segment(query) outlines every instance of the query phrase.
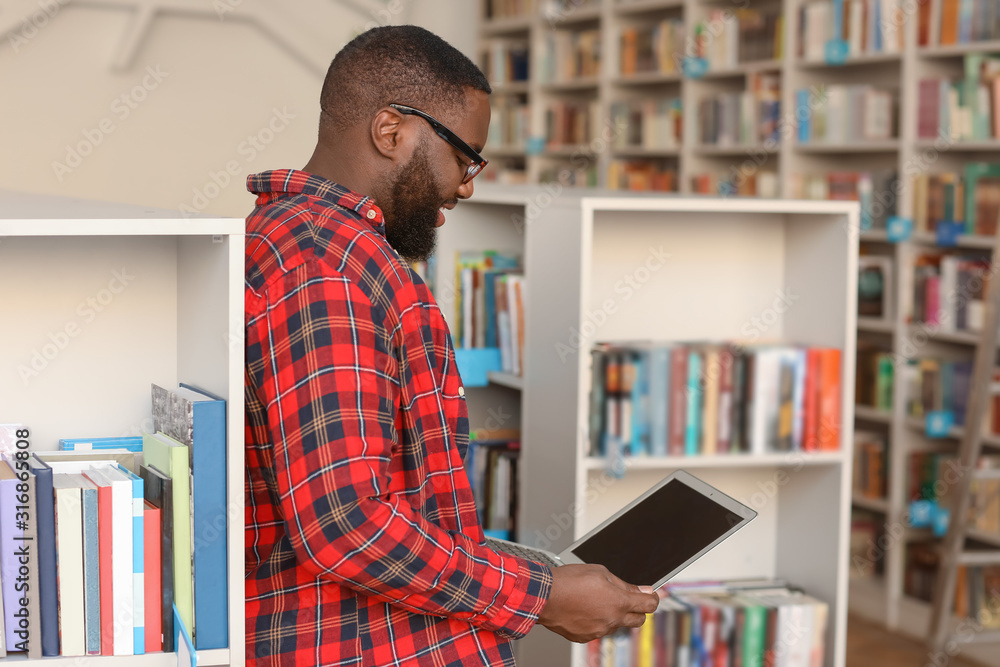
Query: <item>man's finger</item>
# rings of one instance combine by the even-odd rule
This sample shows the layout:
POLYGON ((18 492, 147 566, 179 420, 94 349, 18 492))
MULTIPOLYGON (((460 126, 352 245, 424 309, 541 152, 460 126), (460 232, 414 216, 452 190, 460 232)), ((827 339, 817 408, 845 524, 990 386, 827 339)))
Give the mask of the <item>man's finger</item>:
POLYGON ((642 626, 646 619, 646 614, 643 614, 630 612, 623 617, 623 627, 629 627, 636 628, 642 626))

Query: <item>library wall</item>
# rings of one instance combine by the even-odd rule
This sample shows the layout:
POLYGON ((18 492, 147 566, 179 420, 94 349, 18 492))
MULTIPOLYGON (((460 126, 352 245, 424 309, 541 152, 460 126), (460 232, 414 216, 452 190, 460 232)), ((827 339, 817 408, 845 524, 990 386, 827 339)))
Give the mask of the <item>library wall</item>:
POLYGON ((114 201, 243 218, 253 202, 244 185, 246 174, 273 168, 301 167, 308 159, 315 143, 320 85, 331 57, 354 35, 374 25, 412 23, 424 25, 469 54, 475 49, 475 32, 465 29, 476 16, 475 4, 456 0, 288 0, 271 10, 272 3, 254 0, 168 0, 111 4, 80 0, 13 0, 0 17, 0 152, 0 183, 4 189, 114 201))

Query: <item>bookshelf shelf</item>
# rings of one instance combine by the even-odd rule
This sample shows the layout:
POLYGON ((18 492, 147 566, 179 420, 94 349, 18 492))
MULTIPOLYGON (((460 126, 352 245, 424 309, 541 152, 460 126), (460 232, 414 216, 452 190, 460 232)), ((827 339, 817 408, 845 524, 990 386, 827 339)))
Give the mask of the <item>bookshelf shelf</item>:
MULTIPOLYGON (((31 353, 52 335, 74 324, 77 335, 68 335, 60 349, 46 351, 46 363, 21 381, 0 382, 0 400, 8 420, 26 425, 31 430, 31 451, 57 450, 60 437, 138 435, 151 428, 150 384, 168 387, 187 382, 227 399, 226 502, 230 508, 242 508, 244 465, 243 440, 244 220, 224 218, 185 219, 179 212, 0 191, 0 284, 8 286, 0 295, 6 319, 19 325, 6 328, 0 363, 11 370, 31 361, 31 353), (88 314, 77 309, 89 299, 102 306, 88 314), (48 270, 37 270, 43 258, 48 270)), ((226 576, 229 649, 198 651, 200 665, 243 665, 244 632, 243 525, 241 510, 231 514, 224 535, 228 551, 226 576)), ((11 652, 5 660, 18 663, 66 666, 83 664, 152 667, 178 664, 175 653, 150 653, 138 656, 51 657, 33 661, 11 652)))
POLYGON ((978 344, 979 337, 978 333, 960 331, 952 332, 947 332, 933 329, 935 325, 914 325, 909 328, 908 332, 911 339, 915 339, 919 336, 926 336, 927 339, 939 342, 963 345, 974 346, 978 344))
POLYGON ((855 418, 871 422, 884 423, 888 424, 892 419, 892 413, 886 410, 882 410, 866 405, 855 405, 855 418))
POLYGON ((519 391, 523 389, 523 378, 517 375, 495 371, 489 371, 487 375, 489 382, 496 385, 514 389, 519 391))
POLYGON ((966 535, 970 538, 989 545, 1000 547, 1000 534, 987 532, 980 530, 969 530, 966 535))
POLYGON ((711 70, 706 71, 701 78, 706 80, 731 78, 744 76, 751 73, 767 71, 780 71, 783 67, 783 61, 774 59, 755 61, 743 63, 731 68, 711 70))
POLYGON ((814 61, 812 60, 797 60, 797 66, 803 69, 818 70, 822 70, 826 69, 835 70, 860 66, 867 65, 888 63, 897 64, 902 61, 902 53, 873 53, 871 54, 864 54, 850 57, 841 64, 830 64, 823 60, 814 61))
POLYGON ((633 2, 620 2, 613 5, 615 14, 621 16, 629 16, 644 13, 655 12, 663 10, 680 8, 684 6, 684 0, 637 0, 633 2))
POLYGON ((951 45, 918 48, 916 52, 922 58, 927 59, 961 57, 969 53, 984 52, 1000 52, 1000 40, 993 40, 991 41, 971 42, 967 43, 951 45))
POLYGON ((614 148, 613 152, 616 156, 623 157, 648 157, 652 158, 659 157, 674 157, 679 155, 682 150, 678 147, 648 148, 641 147, 626 147, 622 148, 614 148))
POLYGON ((650 72, 643 72, 624 76, 620 76, 614 79, 613 83, 618 86, 627 87, 645 86, 680 83, 683 77, 678 73, 650 72))
MULTIPOLYGON (((825 667, 844 667, 852 458, 851 433, 843 432, 838 451, 630 458, 621 478, 606 472, 607 459, 587 456, 592 344, 599 341, 670 340, 724 340, 736 338, 744 323, 773 301, 775 291, 785 286, 803 296, 774 323, 784 340, 841 348, 844 418, 850 420, 853 406, 857 244, 844 230, 859 226, 856 203, 668 196, 563 188, 555 194, 544 186, 500 186, 485 183, 477 186, 475 196, 451 213, 442 231, 437 281, 441 285, 454 271, 444 260, 446 249, 469 247, 454 240, 492 227, 510 229, 510 219, 527 216, 543 200, 547 202, 524 229, 525 331, 523 388, 519 393, 521 434, 518 539, 529 544, 571 505, 581 508, 549 546, 559 551, 672 470, 686 469, 761 512, 755 523, 681 574, 683 579, 771 576, 793 581, 830 604, 825 667), (630 299, 619 298, 595 332, 584 324, 615 295, 614 286, 621 276, 645 264, 652 249, 669 248, 671 256, 630 299), (601 485, 597 499, 588 499, 588 489, 601 485), (766 498, 755 496, 763 487, 773 490, 766 498), (559 262, 552 259, 553 247, 560 248, 559 262), (680 280, 693 288, 677 291, 680 280)), ((523 667, 586 664, 585 646, 572 646, 549 632, 533 632, 520 641, 518 661, 523 667)), ((485 400, 477 407, 470 392, 469 411, 489 407, 485 400)))
POLYGON ((899 140, 874 140, 872 141, 847 143, 841 144, 809 143, 799 143, 795 145, 796 152, 804 154, 852 154, 875 153, 886 153, 897 152, 900 148, 899 140))
POLYGON ((884 498, 873 498, 856 493, 852 497, 852 504, 857 507, 887 515, 890 511, 890 506, 888 500, 884 498))
POLYGON ((527 155, 525 146, 490 146, 488 145, 483 153, 488 157, 522 157, 527 155))
POLYGON ((585 155, 594 152, 588 144, 574 144, 576 145, 554 146, 545 148, 541 155, 548 157, 571 157, 577 155, 585 155))
POLYGON ((554 93, 588 91, 597 91, 600 84, 597 78, 586 77, 572 80, 546 82, 542 86, 543 90, 554 93))
POLYGON ((920 150, 924 150, 935 149, 941 152, 982 153, 1000 152, 1000 141, 977 141, 940 139, 936 140, 921 139, 915 142, 915 147, 920 150))
MULTIPOLYGON (((908 428, 912 430, 923 432, 926 425, 924 420, 917 417, 907 416, 905 422, 908 428)), ((994 449, 1000 450, 1000 435, 991 435, 984 436, 982 441, 984 447, 994 449)), ((960 440, 964 434, 964 429, 960 427, 952 427, 949 431, 945 439, 947 441, 960 440)))
MULTIPOLYGON (((954 247, 961 249, 991 249, 993 246, 993 240, 991 237, 975 235, 966 235, 964 234, 957 237, 954 247)), ((917 244, 926 245, 937 246, 938 242, 935 234, 930 232, 915 232, 912 236, 912 241, 917 244)))
POLYGON ((534 22, 534 17, 530 15, 523 15, 487 20, 482 23, 482 29, 485 35, 498 36, 513 33, 528 32, 534 22))
MULTIPOLYGON (((839 452, 787 452, 754 455, 746 454, 721 454, 709 456, 626 457, 625 471, 652 470, 665 470, 744 467, 783 468, 814 466, 843 465, 845 456, 839 452)), ((587 457, 584 463, 585 468, 592 471, 603 470, 608 467, 608 462, 605 458, 587 457)))
POLYGON ((859 233, 859 240, 862 242, 878 242, 882 243, 889 242, 888 235, 885 230, 864 230, 859 233))
POLYGON ((495 84, 490 84, 494 95, 502 96, 505 95, 516 95, 527 94, 529 90, 529 82, 525 81, 512 82, 495 84))
POLYGON ((858 316, 858 329, 861 331, 890 333, 894 333, 895 327, 892 321, 881 318, 858 316))
POLYGON ((693 153, 697 155, 704 156, 730 157, 757 154, 761 152, 767 152, 767 148, 763 145, 711 145, 704 144, 693 147, 693 153))
POLYGON ((586 23, 597 21, 601 18, 602 9, 599 2, 594 5, 587 5, 572 7, 560 11, 558 9, 548 14, 544 12, 542 14, 542 19, 554 28, 560 28, 573 26, 577 24, 586 23))

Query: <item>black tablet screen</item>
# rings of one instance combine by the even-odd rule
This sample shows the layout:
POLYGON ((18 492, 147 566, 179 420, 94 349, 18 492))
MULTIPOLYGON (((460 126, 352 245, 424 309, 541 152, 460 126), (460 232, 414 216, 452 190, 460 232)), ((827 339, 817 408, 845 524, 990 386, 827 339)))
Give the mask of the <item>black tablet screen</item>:
POLYGON ((652 585, 694 556, 743 521, 741 517, 675 478, 571 551, 584 562, 602 564, 625 582, 637 585, 652 585))

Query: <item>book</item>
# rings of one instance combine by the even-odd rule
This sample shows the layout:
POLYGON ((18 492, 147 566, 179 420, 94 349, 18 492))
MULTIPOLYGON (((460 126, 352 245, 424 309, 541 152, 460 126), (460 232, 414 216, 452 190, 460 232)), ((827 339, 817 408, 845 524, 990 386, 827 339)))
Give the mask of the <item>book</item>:
POLYGON ((81 485, 78 475, 70 473, 58 473, 53 475, 53 483, 55 503, 56 545, 58 571, 60 656, 86 656, 86 627, 84 581, 84 556, 82 526, 82 506, 81 485))
POLYGON ((114 655, 114 628, 115 624, 113 583, 113 502, 111 481, 102 475, 94 475, 92 469, 83 473, 94 484, 97 491, 98 509, 99 567, 100 595, 100 655, 114 655))
POLYGON ((147 466, 154 466, 170 477, 172 494, 172 543, 171 548, 173 572, 173 591, 174 603, 187 628, 193 628, 194 614, 192 571, 190 492, 190 472, 188 447, 162 433, 150 434, 146 433, 144 437, 143 456, 147 466))
MULTIPOLYGON (((112 608, 113 620, 113 655, 133 655, 135 650, 134 631, 136 616, 134 606, 133 579, 133 516, 132 481, 122 474, 110 463, 92 466, 84 475, 98 487, 110 487, 111 491, 112 608)), ((102 636, 102 653, 105 642, 102 636)))
POLYGON ((88 655, 99 655, 101 650, 100 583, 100 559, 98 489, 91 480, 82 475, 76 475, 81 491, 81 508, 82 518, 84 607, 86 638, 86 651, 88 655))
POLYGON ((83 451, 117 449, 123 449, 130 452, 136 453, 140 453, 142 444, 141 437, 133 436, 126 436, 122 437, 110 437, 86 439, 59 439, 59 449, 66 451, 83 451))
MULTIPOLYGON (((13 515, 9 511, 4 482, 0 480, 0 522, 0 543, 4 543, 5 557, 0 560, 3 564, 3 577, 7 576, 7 563, 10 563, 15 595, 13 611, 17 621, 13 628, 14 641, 5 642, 7 650, 24 651, 29 659, 41 658, 39 579, 37 542, 38 536, 38 518, 34 509, 37 504, 37 491, 33 474, 26 459, 15 459, 13 455, 3 454, 4 462, 17 481, 27 486, 14 485, 14 498, 13 515), (5 533, 13 532, 11 544, 6 544, 5 533), (24 521, 23 525, 17 525, 20 520, 24 521), (28 503, 20 502, 26 498, 28 503)), ((8 605, 4 599, 5 617, 8 605)), ((5 623, 5 632, 11 627, 5 623)))
POLYGON ((140 475, 144 481, 145 500, 160 510, 160 587, 161 591, 160 606, 160 642, 164 652, 173 652, 173 615, 174 597, 173 588, 173 491, 171 478, 154 466, 141 466, 140 475))
POLYGON ((53 472, 50 466, 33 454, 27 462, 34 477, 36 502, 35 509, 38 537, 38 566, 41 650, 43 657, 59 656, 57 569, 55 545, 55 511, 52 481, 53 472))
POLYGON ((141 461, 141 455, 120 448, 110 449, 71 451, 58 451, 36 452, 37 457, 50 464, 66 462, 74 465, 73 470, 78 473, 85 468, 89 462, 113 462, 121 465, 133 472, 137 471, 141 461))
POLYGON ((133 654, 138 655, 145 654, 145 628, 144 613, 145 607, 144 556, 143 501, 144 495, 142 479, 120 464, 110 468, 109 473, 114 479, 124 479, 128 481, 131 489, 132 531, 132 579, 133 613, 133 654))
POLYGON ((158 652, 163 650, 162 635, 162 613, 161 602, 162 598, 161 567, 161 509, 144 499, 144 516, 143 520, 144 540, 144 581, 145 587, 144 596, 145 652, 158 652))
POLYGON ((226 528, 227 524, 226 465, 226 405, 224 400, 186 385, 169 391, 153 384, 153 407, 154 427, 188 446, 191 471, 193 563, 194 611, 195 626, 192 634, 198 650, 227 647, 228 643, 227 587, 226 583, 227 559, 226 528))

